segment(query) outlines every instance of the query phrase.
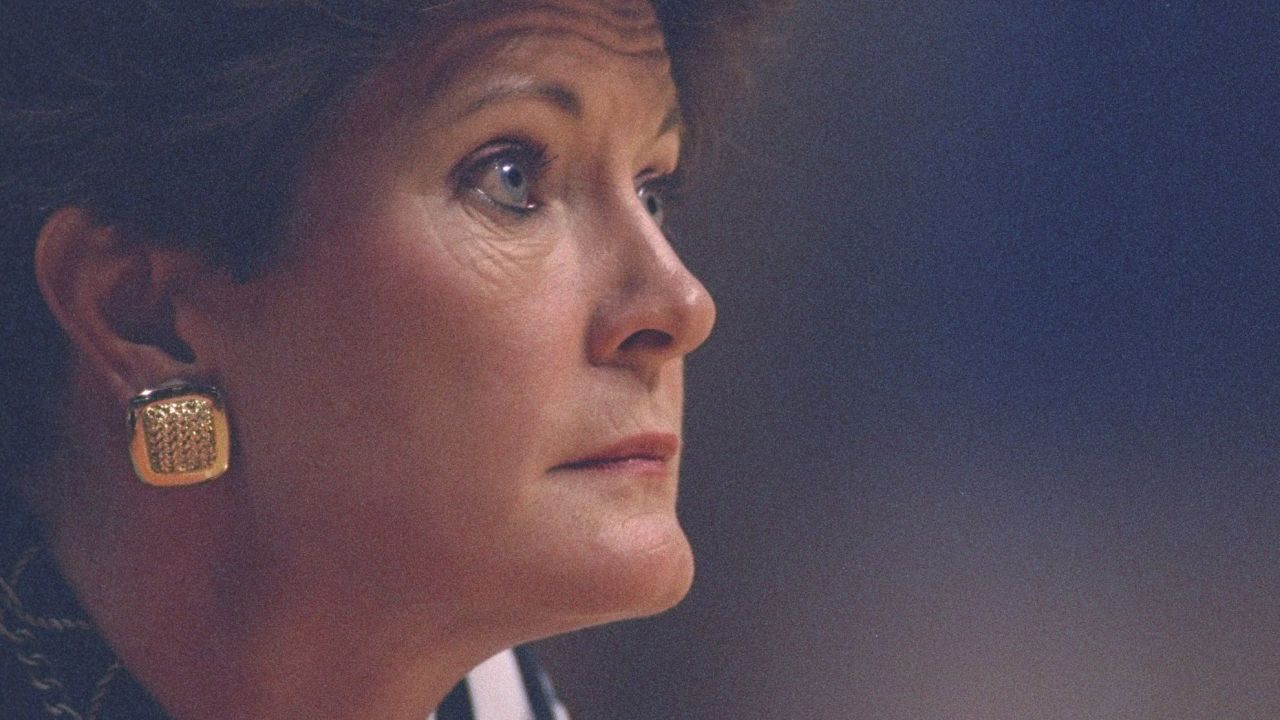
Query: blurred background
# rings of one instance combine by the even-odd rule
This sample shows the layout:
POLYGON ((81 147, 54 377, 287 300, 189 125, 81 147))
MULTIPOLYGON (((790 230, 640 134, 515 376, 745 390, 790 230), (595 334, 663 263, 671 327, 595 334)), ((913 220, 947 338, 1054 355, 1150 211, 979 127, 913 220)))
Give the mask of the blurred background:
POLYGON ((691 358, 682 514, 699 558, 698 580, 686 603, 659 618, 594 629, 539 646, 577 720, 1076 718, 1280 718, 1280 222, 1280 3, 804 2, 778 30, 784 41, 759 56, 759 94, 725 130, 730 142, 704 184, 672 220, 677 244, 717 297, 721 319, 710 343, 691 358))

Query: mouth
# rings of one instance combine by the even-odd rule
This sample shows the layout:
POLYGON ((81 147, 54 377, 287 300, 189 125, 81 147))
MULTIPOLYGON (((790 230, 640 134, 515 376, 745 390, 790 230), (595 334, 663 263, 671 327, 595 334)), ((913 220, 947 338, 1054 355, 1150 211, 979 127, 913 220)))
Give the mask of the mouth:
POLYGON ((680 443, 678 436, 670 433, 643 433, 628 438, 590 453, 582 457, 552 467, 550 471, 587 471, 650 474, 666 473, 671 460, 677 455, 680 443))

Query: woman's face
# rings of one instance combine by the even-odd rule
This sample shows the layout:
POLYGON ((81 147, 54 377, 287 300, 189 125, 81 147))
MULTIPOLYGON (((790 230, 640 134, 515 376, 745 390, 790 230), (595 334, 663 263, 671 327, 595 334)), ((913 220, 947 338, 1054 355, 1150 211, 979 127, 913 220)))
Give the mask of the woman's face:
POLYGON ((448 606, 479 626, 528 625, 530 635, 665 609, 684 596, 692 577, 691 551, 675 517, 684 355, 705 341, 715 312, 706 290, 684 267, 661 230, 661 195, 678 162, 680 130, 676 93, 659 29, 647 2, 502 2, 501 11, 422 41, 376 73, 354 96, 334 133, 308 170, 283 267, 256 281, 227 290, 213 304, 200 357, 208 359, 229 397, 236 447, 230 481, 242 485, 255 525, 255 539, 279 578, 400 607, 448 606))

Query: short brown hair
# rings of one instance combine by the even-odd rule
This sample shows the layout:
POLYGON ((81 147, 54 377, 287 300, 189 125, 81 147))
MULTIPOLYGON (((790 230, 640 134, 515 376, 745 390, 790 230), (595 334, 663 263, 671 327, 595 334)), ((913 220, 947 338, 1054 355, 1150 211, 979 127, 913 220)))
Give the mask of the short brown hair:
MULTIPOLYGON (((66 340, 41 299, 32 266, 35 238, 48 215, 61 206, 80 205, 133 239, 198 248, 241 280, 268 267, 287 221, 303 159, 349 89, 393 49, 404 28, 422 25, 436 6, 459 6, 444 0, 210 0, 198 3, 156 0, 56 3, 17 0, 0 5, 0 406, 9 419, 0 431, 0 466, 20 473, 53 451, 54 420, 45 413, 65 374, 66 340)), ((724 76, 741 68, 734 60, 752 22, 764 16, 764 0, 655 0, 688 124, 695 139, 726 96, 724 76)))

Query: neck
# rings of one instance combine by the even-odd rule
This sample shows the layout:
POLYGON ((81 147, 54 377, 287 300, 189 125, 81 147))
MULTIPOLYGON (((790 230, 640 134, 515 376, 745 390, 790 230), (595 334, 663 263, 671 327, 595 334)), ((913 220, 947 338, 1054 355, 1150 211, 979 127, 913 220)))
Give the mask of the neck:
POLYGON ((47 517, 54 556, 98 628, 129 670, 177 720, 277 717, 423 718, 471 667, 499 648, 469 646, 440 619, 448 617, 448 608, 427 605, 392 609, 313 572, 288 570, 254 522, 232 477, 192 488, 158 489, 144 486, 124 467, 93 474, 95 483, 50 481, 45 487, 77 488, 53 505, 47 517))

